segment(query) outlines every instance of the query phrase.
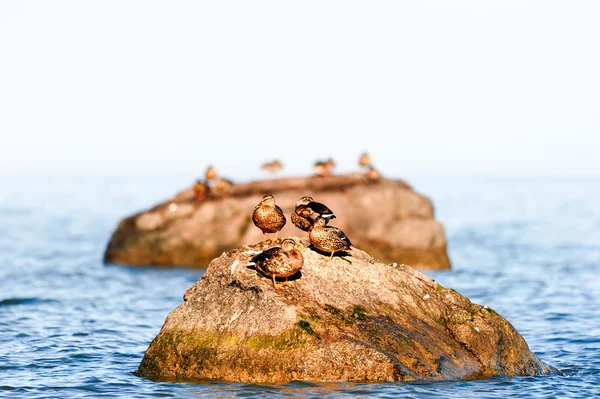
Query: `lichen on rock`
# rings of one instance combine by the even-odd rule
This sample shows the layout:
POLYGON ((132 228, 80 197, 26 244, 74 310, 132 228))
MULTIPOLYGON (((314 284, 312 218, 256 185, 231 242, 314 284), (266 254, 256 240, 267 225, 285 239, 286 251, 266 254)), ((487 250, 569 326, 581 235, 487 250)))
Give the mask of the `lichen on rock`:
POLYGON ((275 289, 271 281, 245 265, 252 256, 276 244, 271 240, 233 250, 213 260, 202 278, 186 291, 183 303, 170 313, 157 337, 152 341, 138 369, 139 375, 157 379, 213 379, 253 383, 274 383, 295 380, 324 381, 396 381, 469 379, 496 376, 537 375, 554 371, 530 351, 525 341, 507 321, 489 308, 472 303, 454 290, 445 288, 407 265, 385 264, 357 248, 335 256, 329 263, 326 256, 312 250, 307 240, 296 238, 303 246, 304 267, 285 289, 275 289))

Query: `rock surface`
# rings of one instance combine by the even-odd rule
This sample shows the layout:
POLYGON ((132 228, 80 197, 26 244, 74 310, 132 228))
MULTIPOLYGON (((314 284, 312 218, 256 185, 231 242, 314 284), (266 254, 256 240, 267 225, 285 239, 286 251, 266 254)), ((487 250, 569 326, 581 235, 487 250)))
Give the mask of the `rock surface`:
POLYGON ((142 265, 165 265, 206 267, 209 262, 223 252, 262 239, 262 233, 251 222, 251 213, 264 194, 273 194, 288 220, 280 235, 295 235, 303 233, 291 223, 290 216, 298 199, 308 195, 330 207, 338 216, 330 224, 343 230, 355 245, 364 249, 383 261, 405 263, 421 269, 450 269, 443 226, 433 219, 433 206, 429 199, 415 192, 405 183, 398 180, 380 179, 376 181, 368 181, 362 173, 324 178, 310 177, 259 181, 234 185, 226 198, 211 196, 205 200, 196 200, 191 189, 182 192, 175 197, 149 210, 124 219, 113 234, 107 247, 104 258, 107 263, 142 265))
POLYGON ((296 380, 323 381, 394 381, 470 379, 497 376, 537 375, 556 371, 539 360, 529 349, 525 341, 507 321, 490 308, 472 303, 453 289, 446 289, 407 265, 383 264, 363 251, 353 248, 342 258, 337 256, 327 263, 327 256, 311 250, 306 239, 302 239, 305 263, 300 275, 288 287, 275 289, 269 279, 246 267, 252 255, 275 245, 274 240, 236 249, 212 261, 203 277, 186 291, 183 303, 169 314, 160 332, 148 348, 138 370, 138 375, 156 379, 213 379, 251 383, 275 383, 296 380))

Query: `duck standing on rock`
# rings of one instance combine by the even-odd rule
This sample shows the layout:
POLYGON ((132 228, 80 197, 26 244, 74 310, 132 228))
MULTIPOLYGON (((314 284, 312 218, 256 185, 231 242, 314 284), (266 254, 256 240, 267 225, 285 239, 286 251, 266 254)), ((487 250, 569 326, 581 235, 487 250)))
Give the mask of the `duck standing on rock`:
POLYGON ((336 164, 334 160, 330 158, 325 161, 317 161, 314 165, 314 172, 316 176, 324 177, 328 177, 331 176, 331 172, 333 168, 335 168, 336 164))
POLYGON ((209 190, 209 188, 207 184, 203 181, 199 179, 198 179, 194 185, 193 187, 194 197, 197 200, 205 200, 207 197, 209 190))
POLYGON ((337 218, 333 211, 323 204, 315 201, 312 197, 306 196, 299 199, 296 204, 295 208, 291 215, 292 222, 295 226, 304 231, 310 231, 313 226, 313 220, 319 215, 327 222, 332 219, 337 218))
POLYGON ((331 226, 326 226, 327 221, 321 216, 317 216, 316 220, 314 221, 313 226, 309 233, 309 238, 312 245, 317 249, 324 252, 331 253, 328 262, 332 259, 335 252, 350 249, 352 244, 341 229, 331 226))
POLYGON ((325 161, 316 161, 314 165, 314 172, 316 176, 322 177, 326 177, 328 172, 325 161))
POLYGON ((252 213, 252 221, 263 233, 263 240, 267 239, 266 233, 276 233, 276 240, 278 237, 278 232, 283 228, 286 223, 286 218, 281 208, 275 204, 275 201, 273 195, 265 195, 252 213))
POLYGON ((274 174, 278 172, 282 169, 283 165, 282 164, 279 160, 273 160, 275 161, 265 163, 261 165, 261 169, 267 172, 274 174))
POLYGON ((368 153, 366 152, 365 152, 360 156, 359 161, 359 165, 362 167, 367 167, 367 168, 371 166, 371 159, 368 153))
POLYGON ((276 247, 270 248, 254 256, 247 266, 252 266, 260 272, 265 275, 272 278, 274 287, 277 288, 276 282, 276 278, 285 278, 284 285, 288 285, 288 277, 294 275, 302 268, 304 259, 300 250, 304 249, 291 238, 287 238, 282 241, 281 247, 276 247))
POLYGON ((369 166, 366 174, 367 182, 370 183, 376 182, 381 177, 379 173, 373 166, 369 166))
POLYGON ((205 178, 207 182, 209 182, 215 180, 218 176, 217 170, 211 165, 209 165, 206 170, 205 173, 205 178))

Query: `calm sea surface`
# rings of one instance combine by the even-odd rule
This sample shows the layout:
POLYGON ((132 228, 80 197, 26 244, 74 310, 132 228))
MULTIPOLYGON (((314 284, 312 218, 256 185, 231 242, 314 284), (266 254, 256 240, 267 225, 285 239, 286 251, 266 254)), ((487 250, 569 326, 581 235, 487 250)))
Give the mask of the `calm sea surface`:
POLYGON ((115 397, 143 398, 150 397, 342 397, 561 398, 600 397, 600 178, 432 178, 411 180, 415 189, 433 198, 437 217, 445 226, 454 270, 425 273, 447 287, 452 287, 475 302, 492 307, 512 323, 540 358, 563 371, 564 375, 447 383, 317 384, 300 382, 270 386, 217 383, 156 383, 133 375, 150 341, 156 336, 168 312, 181 303, 184 290, 201 277, 203 270, 109 266, 102 265, 103 250, 119 219, 167 198, 193 180, 180 177, 139 178, 0 178, 0 397, 38 398, 115 397))

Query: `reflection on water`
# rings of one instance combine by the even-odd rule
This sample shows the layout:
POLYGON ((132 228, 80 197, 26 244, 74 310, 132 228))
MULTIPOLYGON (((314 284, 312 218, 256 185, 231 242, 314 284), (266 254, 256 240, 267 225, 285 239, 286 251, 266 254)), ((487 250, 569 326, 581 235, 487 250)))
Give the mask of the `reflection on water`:
POLYGON ((132 375, 151 339, 157 334, 168 312, 181 302, 184 291, 201 276, 202 270, 105 266, 101 263, 104 247, 119 218, 158 202, 190 183, 187 178, 114 178, 22 179, 0 178, 0 209, 0 397, 93 397, 97 396, 152 397, 159 396, 284 397, 473 397, 508 398, 594 397, 600 384, 600 255, 600 179, 522 179, 478 178, 426 179, 411 181, 415 187, 435 200, 437 218, 445 224, 453 271, 426 272, 429 276, 469 297, 473 301, 491 306, 513 324, 540 358, 565 372, 564 376, 536 377, 459 382, 394 384, 320 384, 296 382, 282 385, 158 383, 132 375))

